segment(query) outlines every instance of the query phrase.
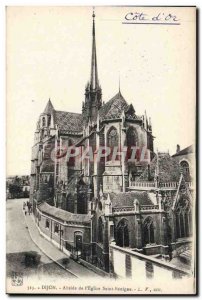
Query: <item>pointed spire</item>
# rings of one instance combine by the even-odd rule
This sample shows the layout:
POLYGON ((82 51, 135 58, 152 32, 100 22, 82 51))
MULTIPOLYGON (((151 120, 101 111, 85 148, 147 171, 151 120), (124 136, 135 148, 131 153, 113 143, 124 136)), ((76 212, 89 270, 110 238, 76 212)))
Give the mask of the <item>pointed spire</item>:
POLYGON ((107 200, 105 202, 105 215, 108 215, 112 213, 112 208, 111 203, 110 196, 108 193, 107 200))
POLYGON ((100 119, 99 116, 99 112, 98 110, 97 117, 97 131, 99 131, 99 123, 100 119))
POLYGON ((159 184, 159 161, 158 148, 156 154, 156 158, 155 173, 155 178, 154 179, 155 183, 155 187, 158 188, 159 184))
POLYGON ((120 88, 120 71, 119 74, 119 95, 121 93, 120 88))
POLYGON ((156 176, 159 176, 159 157, 158 150, 157 148, 156 159, 156 176))
POLYGON ((151 117, 149 117, 149 126, 152 126, 151 121, 151 117))
POLYGON ((45 108, 43 112, 45 114, 51 114, 54 109, 54 108, 50 99, 50 97, 45 108))
POLYGON ((100 188, 99 195, 101 199, 103 196, 103 190, 102 185, 100 185, 100 188))
POLYGON ((91 89, 96 89, 98 86, 98 79, 97 62, 96 49, 95 32, 95 14, 93 9, 93 16, 92 14, 93 20, 92 37, 92 50, 91 67, 91 72, 90 85, 91 89))
POLYGON ((152 132, 152 126, 151 117, 149 117, 148 126, 149 131, 152 132))
POLYGON ((145 111, 145 128, 147 131, 148 127, 148 120, 146 110, 145 111))
POLYGON ((105 202, 105 204, 110 205, 111 203, 110 196, 108 192, 107 199, 105 202))

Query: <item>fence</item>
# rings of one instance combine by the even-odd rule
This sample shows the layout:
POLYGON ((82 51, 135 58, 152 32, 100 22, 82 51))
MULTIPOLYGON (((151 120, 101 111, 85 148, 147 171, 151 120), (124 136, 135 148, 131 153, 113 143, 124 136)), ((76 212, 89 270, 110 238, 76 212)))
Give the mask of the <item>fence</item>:
MULTIPOLYGON (((142 188, 147 188, 145 189, 157 187, 156 183, 154 182, 144 181, 140 182, 136 181, 131 181, 131 185, 130 185, 131 187, 142 188)), ((177 189, 178 187, 178 182, 165 182, 163 183, 159 183, 159 188, 172 189, 177 189)), ((186 183, 189 188, 193 188, 194 187, 193 182, 186 182, 186 183)))
POLYGON ((135 187, 146 188, 152 188, 156 186, 155 183, 155 182, 144 181, 142 182, 135 181, 131 181, 131 186, 135 187))

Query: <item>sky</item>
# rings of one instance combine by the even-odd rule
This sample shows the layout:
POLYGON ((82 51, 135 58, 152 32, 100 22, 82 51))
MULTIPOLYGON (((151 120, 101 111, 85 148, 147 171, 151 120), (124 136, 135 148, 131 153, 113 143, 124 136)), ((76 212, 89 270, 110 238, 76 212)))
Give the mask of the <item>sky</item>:
MULTIPOLYGON (((102 87, 103 101, 108 101, 118 92, 120 79, 121 92, 128 103, 132 103, 138 116, 144 114, 145 110, 152 121, 155 151, 169 151, 170 155, 176 153, 176 144, 180 145, 182 149, 194 143, 195 139, 195 73, 195 13, 194 8, 173 8, 165 7, 161 8, 119 7, 96 7, 95 11, 97 56, 99 81, 102 87), (123 24, 125 15, 131 12, 143 12, 151 17, 156 15, 172 13, 177 16, 180 21, 180 26, 123 24)), ((47 7, 22 7, 7 7, 6 44, 6 71, 7 83, 6 87, 7 103, 7 175, 21 175, 30 173, 31 148, 34 140, 34 133, 39 115, 44 109, 50 97, 55 109, 74 112, 81 112, 82 102, 84 98, 85 86, 90 77, 90 67, 92 36, 92 7, 47 7)))

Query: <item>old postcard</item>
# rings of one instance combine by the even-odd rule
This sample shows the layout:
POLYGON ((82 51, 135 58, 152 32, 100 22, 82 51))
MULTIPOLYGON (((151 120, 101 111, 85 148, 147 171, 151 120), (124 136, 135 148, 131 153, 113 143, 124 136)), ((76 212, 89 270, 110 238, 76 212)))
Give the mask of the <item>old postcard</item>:
POLYGON ((10 6, 6 8, 7 116, 7 171, 6 194, 7 230, 6 279, 7 293, 44 294, 131 294, 195 294, 197 290, 196 235, 196 34, 196 7, 135 7, 114 6, 102 7, 40 6, 10 6))

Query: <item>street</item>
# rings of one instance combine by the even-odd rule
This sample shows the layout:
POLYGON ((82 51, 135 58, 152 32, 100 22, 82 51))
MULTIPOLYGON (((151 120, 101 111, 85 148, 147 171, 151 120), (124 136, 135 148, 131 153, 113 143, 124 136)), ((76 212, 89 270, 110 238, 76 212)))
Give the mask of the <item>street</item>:
POLYGON ((75 278, 72 274, 67 272, 46 256, 35 244, 31 239, 27 227, 22 209, 23 201, 27 201, 27 199, 12 199, 7 201, 7 212, 6 225, 7 231, 6 235, 7 241, 7 256, 6 254, 7 262, 7 276, 11 277, 13 272, 18 272, 23 273, 24 277, 38 276, 40 280, 41 279, 49 277, 60 277, 64 279, 75 278), (36 257, 40 257, 40 262, 36 261, 35 263, 26 263, 25 256, 30 257, 31 255, 36 257))
POLYGON ((11 199, 6 202, 7 217, 6 220, 7 254, 7 276, 12 277, 14 272, 23 273, 24 277, 38 276, 39 279, 46 278, 56 278, 66 279, 84 277, 89 277, 100 278, 99 275, 80 264, 67 257, 63 252, 58 249, 51 243, 42 237, 39 232, 33 219, 33 216, 28 214, 25 217, 23 209, 23 202, 25 202, 29 199, 11 199))

